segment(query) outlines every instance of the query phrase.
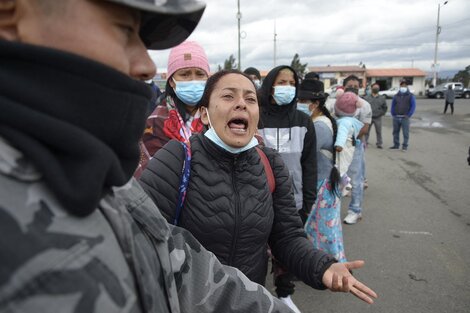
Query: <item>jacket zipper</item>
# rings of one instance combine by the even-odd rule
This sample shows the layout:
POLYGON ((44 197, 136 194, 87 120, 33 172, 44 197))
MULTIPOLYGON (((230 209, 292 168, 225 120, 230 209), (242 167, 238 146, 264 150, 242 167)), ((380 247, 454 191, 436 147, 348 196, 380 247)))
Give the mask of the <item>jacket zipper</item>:
POLYGON ((235 177, 235 169, 237 161, 237 157, 235 157, 233 162, 232 177, 232 184, 235 195, 235 217, 234 224, 233 237, 228 265, 233 266, 233 261, 235 254, 238 236, 239 230, 240 207, 239 194, 239 193, 236 186, 235 177))
POLYGON ((279 128, 277 128, 277 138, 276 136, 277 142, 277 149, 276 149, 279 153, 279 128))

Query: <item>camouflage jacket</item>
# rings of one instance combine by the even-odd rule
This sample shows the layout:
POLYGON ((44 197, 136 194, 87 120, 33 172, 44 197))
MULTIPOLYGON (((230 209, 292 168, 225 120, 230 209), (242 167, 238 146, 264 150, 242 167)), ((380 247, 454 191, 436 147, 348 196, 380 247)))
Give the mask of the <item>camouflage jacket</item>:
POLYGON ((275 299, 262 287, 251 282, 239 270, 221 265, 212 253, 208 252, 187 232, 182 229, 168 225, 157 208, 133 179, 123 187, 115 188, 103 197, 97 210, 86 217, 75 217, 63 209, 43 181, 41 175, 23 155, 0 137, 0 312, 222 312, 290 312, 286 306, 275 299))

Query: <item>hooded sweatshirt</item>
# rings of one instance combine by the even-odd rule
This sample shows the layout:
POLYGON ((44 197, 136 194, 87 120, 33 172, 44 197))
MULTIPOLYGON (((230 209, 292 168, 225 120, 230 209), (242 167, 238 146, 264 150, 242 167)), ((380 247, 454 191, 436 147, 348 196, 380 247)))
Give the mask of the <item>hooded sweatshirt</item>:
POLYGON ((266 146, 277 150, 280 154, 288 168, 292 178, 297 210, 302 210, 305 215, 309 213, 315 201, 316 195, 317 168, 316 157, 316 139, 315 130, 311 118, 306 114, 296 109, 297 93, 293 100, 289 104, 280 106, 276 104, 272 96, 274 82, 279 73, 283 69, 290 69, 294 74, 294 78, 296 82, 296 90, 299 87, 298 78, 294 70, 288 66, 278 66, 270 71, 264 80, 262 86, 259 91, 260 101, 260 115, 259 132, 263 139, 266 146))

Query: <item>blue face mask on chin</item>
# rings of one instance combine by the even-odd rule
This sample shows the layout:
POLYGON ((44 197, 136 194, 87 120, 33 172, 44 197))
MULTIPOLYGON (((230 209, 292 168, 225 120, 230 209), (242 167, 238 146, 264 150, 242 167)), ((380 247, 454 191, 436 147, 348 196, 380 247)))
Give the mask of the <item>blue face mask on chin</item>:
POLYGON ((277 105, 286 105, 290 104, 293 100, 295 96, 296 92, 296 88, 292 86, 286 86, 282 85, 284 86, 274 86, 274 92, 273 97, 277 105))
POLYGON ((187 105, 191 106, 195 106, 199 102, 202 97, 206 83, 206 81, 200 81, 196 80, 192 81, 177 81, 173 80, 176 86, 175 86, 174 90, 177 97, 183 102, 187 105))
POLYGON ((210 128, 203 134, 215 144, 221 148, 233 154, 238 154, 242 152, 246 151, 258 145, 259 143, 257 139, 253 136, 253 137, 247 145, 243 147, 235 148, 228 145, 219 137, 212 126, 209 115, 209 114, 206 108, 207 115, 209 120, 209 124, 210 128))

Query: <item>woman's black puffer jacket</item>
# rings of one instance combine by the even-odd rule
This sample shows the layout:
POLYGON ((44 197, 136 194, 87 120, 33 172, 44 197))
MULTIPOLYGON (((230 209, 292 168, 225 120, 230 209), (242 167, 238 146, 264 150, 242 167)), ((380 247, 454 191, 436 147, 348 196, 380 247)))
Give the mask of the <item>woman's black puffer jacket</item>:
MULTIPOLYGON (((186 228, 197 238, 206 249, 214 253, 222 263, 238 268, 251 280, 264 285, 267 269, 267 243, 270 247, 274 256, 307 284, 318 289, 325 288, 321 281, 324 271, 335 261, 333 257, 313 248, 304 233, 301 220, 296 209, 289 173, 278 153, 268 148, 262 148, 270 162, 276 181, 276 189, 272 195, 269 190, 263 164, 255 148, 238 154, 232 154, 218 147, 201 133, 190 138, 192 155, 190 179, 185 202, 179 220, 179 226, 186 228)), ((160 209, 167 220, 172 223, 176 211, 178 191, 185 153, 180 142, 172 140, 154 155, 140 179, 140 183, 160 209)))

